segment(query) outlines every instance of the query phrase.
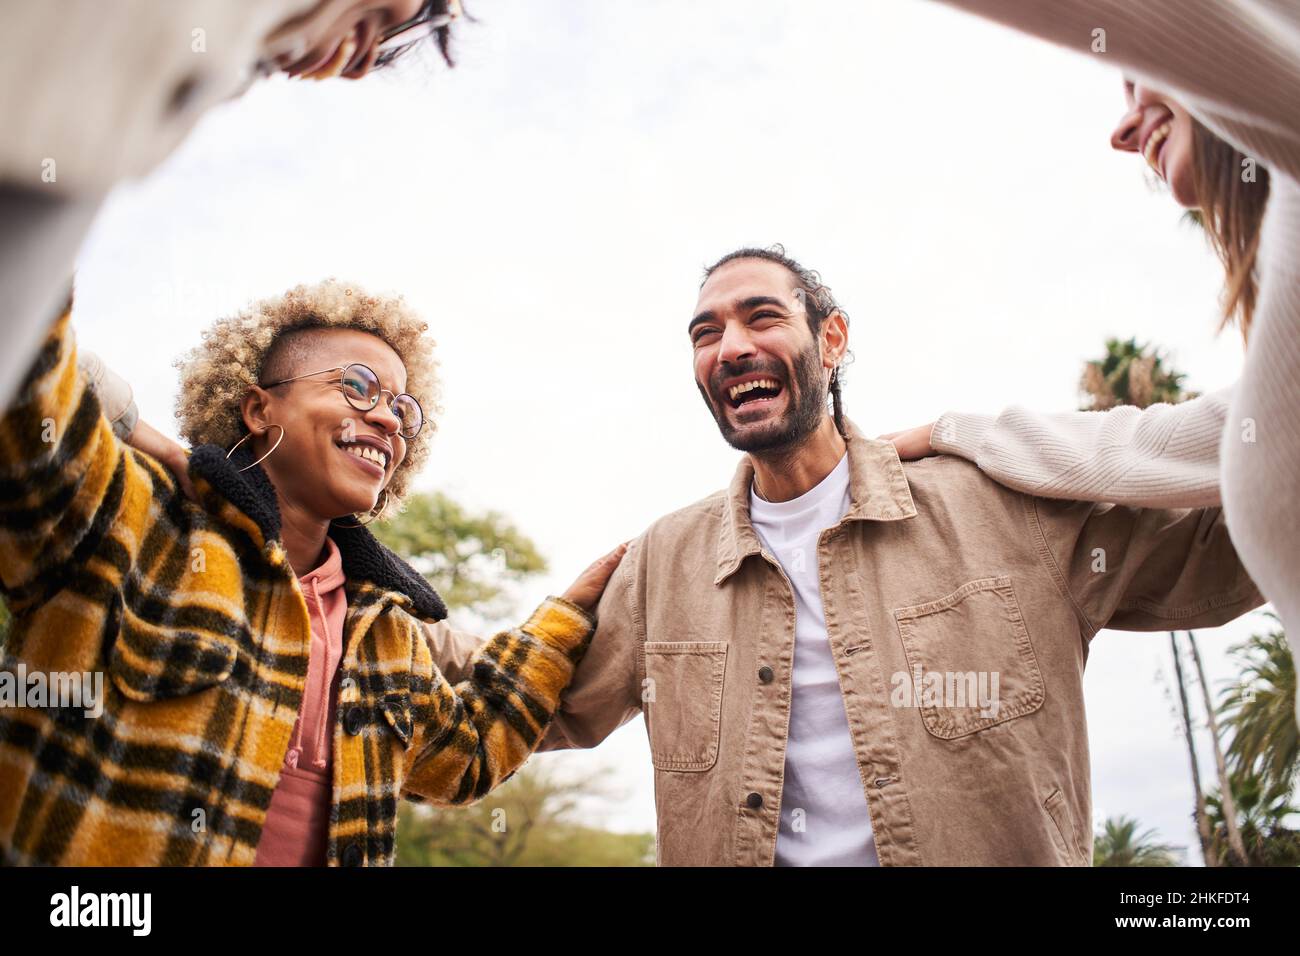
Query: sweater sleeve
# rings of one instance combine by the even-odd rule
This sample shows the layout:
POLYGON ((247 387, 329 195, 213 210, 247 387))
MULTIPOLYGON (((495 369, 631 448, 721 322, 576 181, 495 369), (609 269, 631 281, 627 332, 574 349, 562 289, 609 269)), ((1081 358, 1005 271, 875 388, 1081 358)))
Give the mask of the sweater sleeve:
POLYGON ((1233 389, 1225 389, 1175 405, 1159 404, 1142 409, 1127 405, 1100 412, 1038 413, 1015 405, 994 416, 950 412, 937 419, 930 440, 934 450, 967 458, 1001 484, 1041 497, 1115 503, 1148 508, 1200 508, 1220 505, 1218 448, 1233 389))
POLYGON ((594 631, 594 622, 584 610, 561 598, 548 598, 521 627, 505 631, 486 641, 465 665, 465 678, 453 686, 437 670, 428 709, 418 708, 414 717, 431 725, 425 745, 412 762, 402 787, 406 796, 447 806, 477 802, 514 773, 537 749, 594 631))
POLYGON ((112 426, 115 435, 124 442, 128 441, 138 420, 138 407, 134 399, 133 390, 129 383, 105 364, 95 353, 81 348, 78 355, 78 365, 98 397, 103 411, 112 426))
POLYGON ((35 597, 43 581, 71 562, 85 559, 120 507, 124 484, 122 461, 124 453, 102 411, 100 403, 78 364, 69 307, 51 327, 12 404, 0 418, 0 585, 16 604, 35 597))

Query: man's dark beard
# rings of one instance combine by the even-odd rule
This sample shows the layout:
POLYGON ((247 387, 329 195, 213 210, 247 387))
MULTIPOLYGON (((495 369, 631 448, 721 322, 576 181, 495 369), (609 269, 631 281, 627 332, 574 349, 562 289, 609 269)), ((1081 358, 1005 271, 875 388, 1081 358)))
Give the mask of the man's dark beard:
MULTIPOLYGON (((721 396, 715 401, 703 386, 697 385, 724 438, 732 447, 745 452, 755 453, 794 449, 804 443, 818 428, 825 413, 825 407, 820 354, 816 340, 795 359, 794 382, 787 382, 786 389, 793 389, 791 407, 779 421, 757 432, 751 429, 742 437, 726 417, 727 400, 721 396)), ((725 376, 729 378, 752 373, 767 373, 782 378, 780 364, 755 362, 728 366, 725 376)))

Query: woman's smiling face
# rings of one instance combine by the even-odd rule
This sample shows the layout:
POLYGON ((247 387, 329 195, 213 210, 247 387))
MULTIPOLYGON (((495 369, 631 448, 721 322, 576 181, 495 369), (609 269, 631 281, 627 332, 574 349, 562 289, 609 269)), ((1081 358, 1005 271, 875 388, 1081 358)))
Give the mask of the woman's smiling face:
POLYGON ((1152 87, 1125 79, 1127 110, 1112 133, 1111 144, 1116 150, 1141 154, 1156 173, 1170 188, 1172 195, 1179 204, 1187 208, 1200 206, 1196 195, 1194 168, 1195 125, 1191 115, 1176 101, 1152 87))
POLYGON ((406 370, 398 354, 381 338, 357 329, 325 328, 287 332, 286 341, 273 346, 260 380, 271 383, 303 374, 307 377, 269 387, 253 387, 244 400, 244 422, 259 437, 258 457, 273 445, 283 427, 283 440, 262 464, 280 495, 310 515, 326 521, 371 510, 406 454, 407 444, 399 433, 400 423, 390 408, 391 395, 405 391, 406 370), (342 368, 355 363, 366 365, 378 376, 380 386, 387 391, 371 410, 358 409, 349 403, 340 386, 342 368))

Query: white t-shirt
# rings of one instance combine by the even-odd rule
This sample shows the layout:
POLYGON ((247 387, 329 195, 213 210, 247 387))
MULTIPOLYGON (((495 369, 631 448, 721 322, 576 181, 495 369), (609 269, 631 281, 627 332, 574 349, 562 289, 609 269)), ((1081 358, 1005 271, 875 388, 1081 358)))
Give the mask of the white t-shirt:
POLYGON ((759 538, 782 566, 793 588, 796 607, 795 644, 789 726, 775 865, 879 866, 868 808, 850 734, 842 693, 828 638, 820 590, 817 557, 820 532, 838 524, 850 507, 849 464, 847 452, 830 474, 811 490, 792 501, 774 503, 761 500, 751 487, 749 516, 759 538))

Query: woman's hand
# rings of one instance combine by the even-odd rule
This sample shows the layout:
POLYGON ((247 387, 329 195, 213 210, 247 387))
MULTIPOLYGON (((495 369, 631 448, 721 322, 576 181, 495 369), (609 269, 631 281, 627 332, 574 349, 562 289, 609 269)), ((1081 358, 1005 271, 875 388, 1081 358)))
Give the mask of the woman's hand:
POLYGON ((139 451, 149 455, 165 465, 173 474, 185 495, 192 501, 197 501, 196 493, 188 475, 188 458, 182 446, 178 443, 159 432, 143 420, 139 420, 127 441, 129 445, 139 451))
POLYGON ((628 546, 628 542, 624 542, 612 551, 592 564, 585 570, 562 596, 566 600, 572 602, 590 613, 594 611, 612 574, 620 562, 628 546))
POLYGON ((879 440, 892 440, 901 460, 914 460, 919 459, 937 454, 931 444, 930 438, 934 422, 899 432, 890 433, 879 436, 879 440))

